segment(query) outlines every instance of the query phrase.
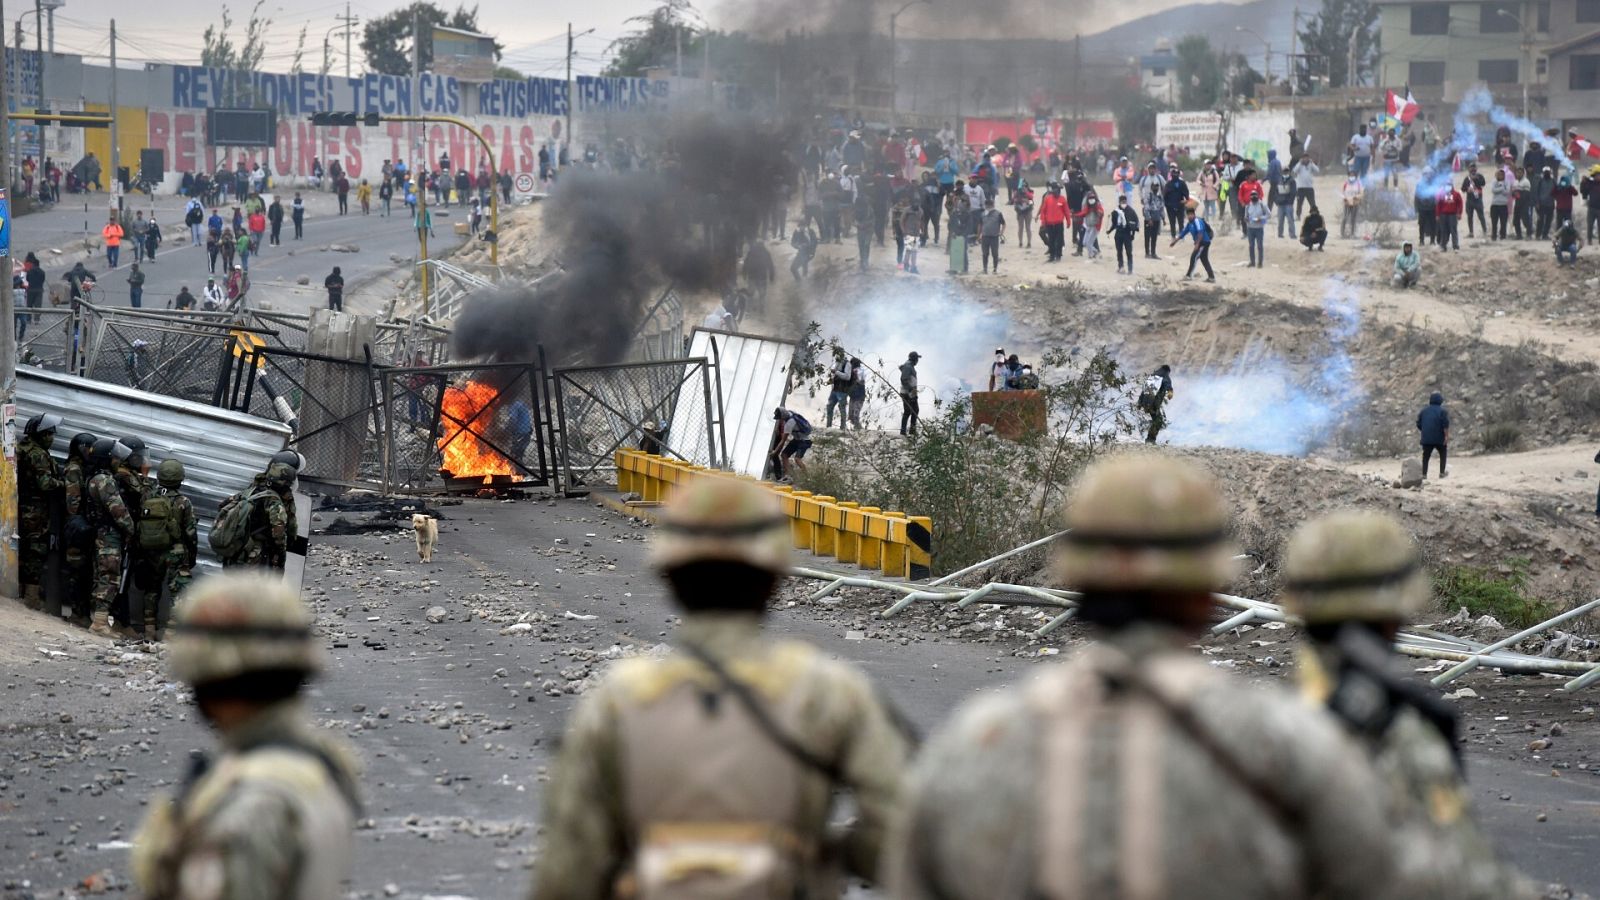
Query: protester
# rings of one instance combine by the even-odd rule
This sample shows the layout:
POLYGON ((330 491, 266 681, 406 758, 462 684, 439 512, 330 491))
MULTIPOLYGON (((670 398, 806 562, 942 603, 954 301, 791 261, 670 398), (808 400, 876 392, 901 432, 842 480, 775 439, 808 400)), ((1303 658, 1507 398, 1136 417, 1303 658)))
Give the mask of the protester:
POLYGON ((333 311, 342 312, 343 295, 345 283, 339 266, 334 266, 331 272, 325 279, 324 285, 327 292, 328 308, 333 311))
POLYGON ((1560 225, 1556 230, 1553 242, 1558 264, 1565 264, 1576 265, 1578 252, 1582 245, 1578 229, 1570 218, 1562 221, 1560 225))
POLYGON ((916 435, 919 415, 918 382, 916 367, 920 359, 920 354, 914 351, 909 354, 906 362, 899 367, 900 379, 900 395, 902 402, 902 417, 899 432, 903 435, 916 435))
POLYGON ((1033 234, 1033 220, 1034 192, 1028 185, 1026 179, 1019 179, 1012 192, 1010 204, 1014 212, 1017 229, 1017 250, 1031 249, 1031 241, 1033 234))
POLYGON ((1307 216, 1303 219, 1299 239, 1301 244, 1308 250, 1325 250, 1325 244, 1328 234, 1323 218, 1314 202, 1310 207, 1307 216))
POLYGON ((1463 208, 1463 196, 1447 181, 1440 191, 1435 202, 1436 240, 1442 252, 1452 248, 1459 251, 1460 247, 1459 236, 1459 218, 1463 208))
POLYGON ((1506 169, 1497 165, 1494 175, 1494 181, 1490 183, 1490 225, 1489 229, 1491 240, 1506 240, 1512 184, 1506 180, 1506 169))
POLYGON ((1315 163, 1311 155, 1305 153, 1293 165, 1293 174, 1295 186, 1295 213, 1297 217, 1301 214, 1302 206, 1315 206, 1315 195, 1314 180, 1316 176, 1320 174, 1320 169, 1315 163))
POLYGON ((1003 215, 995 206, 994 200, 990 199, 985 202, 985 206, 979 221, 983 271, 986 275, 990 270, 990 261, 992 257, 994 273, 998 274, 1000 259, 1000 244, 1004 236, 1006 223, 1003 215))
POLYGON ((1249 262, 1247 267, 1260 268, 1264 267, 1264 241, 1265 227, 1270 220, 1271 214, 1259 193, 1255 193, 1248 201, 1245 208, 1245 232, 1248 244, 1249 262))
POLYGON ((1403 289, 1408 289, 1418 283, 1420 279, 1420 256, 1416 253, 1412 242, 1405 241, 1401 251, 1395 259, 1392 280, 1394 285, 1403 289))
POLYGON ((121 243, 124 236, 124 232, 115 215, 112 215, 107 223, 102 229, 102 233, 108 266, 113 269, 117 267, 121 243))
POLYGON ((1068 215, 1067 199, 1063 196, 1060 183, 1052 181, 1047 184, 1047 192, 1041 203, 1039 216, 1041 236, 1047 251, 1046 262, 1057 262, 1061 260, 1064 252, 1064 230, 1068 215))
POLYGON ((1135 236, 1140 232, 1140 224, 1137 215, 1129 204, 1126 196, 1118 195, 1118 207, 1113 210, 1108 234, 1113 235, 1118 264, 1117 274, 1133 274, 1134 258, 1133 244, 1135 236))
MULTIPOLYGON (((1350 169, 1341 188, 1341 196, 1343 203, 1341 225, 1341 238, 1354 238, 1358 236, 1358 212, 1364 193, 1362 177, 1358 169, 1350 169)), ((1364 132, 1366 126, 1362 126, 1364 132)))
POLYGON ((1451 422, 1449 414, 1443 405, 1442 393, 1435 391, 1430 396, 1428 405, 1419 412, 1416 425, 1420 433, 1420 441, 1422 448, 1422 476, 1426 479, 1432 454, 1437 451, 1439 458, 1439 475, 1441 479, 1447 477, 1447 449, 1451 422))
POLYGON ((1460 189, 1465 201, 1465 215, 1469 233, 1469 238, 1475 236, 1474 217, 1476 217, 1478 230, 1489 231, 1485 218, 1484 203, 1484 192, 1487 182, 1484 176, 1479 173, 1476 162, 1470 162, 1468 166, 1468 170, 1461 183, 1460 189))
POLYGON ((1209 259, 1209 250, 1215 234, 1205 218, 1197 216, 1195 209, 1191 208, 1186 211, 1187 220, 1183 229, 1172 240, 1168 247, 1175 246, 1185 237, 1192 237, 1194 245, 1185 278, 1193 277, 1197 262, 1203 265, 1207 275, 1207 283, 1215 283, 1215 274, 1209 259))

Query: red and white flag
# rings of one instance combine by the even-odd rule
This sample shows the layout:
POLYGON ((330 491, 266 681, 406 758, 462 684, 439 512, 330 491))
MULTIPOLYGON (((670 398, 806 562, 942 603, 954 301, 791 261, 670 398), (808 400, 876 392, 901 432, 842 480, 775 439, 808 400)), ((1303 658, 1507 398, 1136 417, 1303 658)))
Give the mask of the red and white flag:
POLYGON ((1582 135, 1572 132, 1571 149, 1569 155, 1574 157, 1581 156, 1600 158, 1600 147, 1582 135))
POLYGON ((1420 105, 1411 93, 1408 87, 1403 98, 1396 94, 1392 89, 1387 91, 1387 113, 1389 117, 1398 121, 1404 125, 1409 125, 1420 110, 1420 105))

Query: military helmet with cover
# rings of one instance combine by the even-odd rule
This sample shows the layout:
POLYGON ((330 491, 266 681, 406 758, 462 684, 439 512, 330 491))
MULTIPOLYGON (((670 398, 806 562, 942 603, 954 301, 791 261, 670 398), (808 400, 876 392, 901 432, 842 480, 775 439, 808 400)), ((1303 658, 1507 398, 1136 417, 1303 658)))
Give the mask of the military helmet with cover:
POLYGON ((157 480, 162 487, 173 488, 180 487, 185 477, 185 470, 181 461, 175 458, 168 458, 160 463, 157 472, 157 480))
POLYGON ((1233 544, 1228 536, 1229 513, 1211 476, 1189 464, 1151 453, 1133 453, 1094 465, 1084 474, 1065 512, 1067 532, 1056 551, 1056 573, 1064 585, 1075 590, 1124 591, 1213 591, 1228 583, 1235 571, 1233 544))
POLYGON ((267 468, 265 474, 267 483, 271 486, 278 489, 286 489, 292 486, 296 479, 296 470, 289 465, 279 462, 272 462, 267 468))
POLYGON ((289 466, 297 471, 303 467, 304 459, 302 455, 293 450, 285 449, 276 453, 270 458, 269 463, 281 463, 289 466))
POLYGON ((697 480, 672 498, 663 511, 654 542, 652 560, 659 569, 669 570, 696 562, 721 562, 738 563, 782 575, 791 565, 791 535, 775 494, 746 481, 731 477, 713 476, 697 480))
POLYGON ((1284 609, 1311 624, 1351 621, 1404 622, 1422 610, 1431 595, 1416 543, 1399 522, 1383 513, 1349 510, 1326 515, 1300 526, 1289 540, 1283 555, 1284 609))
POLYGON ((182 595, 169 638, 169 663, 174 676, 192 685, 223 681, 256 672, 288 670, 311 674, 322 668, 321 651, 312 633, 312 614, 299 596, 281 577, 261 572, 227 573, 205 577, 182 595))

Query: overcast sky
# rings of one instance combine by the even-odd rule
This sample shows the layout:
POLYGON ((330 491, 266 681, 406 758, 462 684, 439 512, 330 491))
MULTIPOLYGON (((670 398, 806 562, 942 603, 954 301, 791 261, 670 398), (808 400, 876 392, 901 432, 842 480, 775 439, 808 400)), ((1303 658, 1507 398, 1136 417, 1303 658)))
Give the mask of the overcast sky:
MULTIPOLYGON (((608 44, 631 29, 625 20, 653 9, 660 0, 586 0, 582 3, 560 4, 547 0, 479 0, 479 20, 485 31, 497 36, 506 48, 504 63, 529 75, 560 76, 564 71, 565 36, 569 15, 576 32, 595 31, 577 40, 576 73, 597 73, 605 64, 608 44)), ((218 10, 211 18, 197 18, 195 0, 144 0, 134 6, 120 0, 67 0, 56 16, 56 50, 101 58, 108 53, 110 18, 118 17, 119 59, 191 64, 197 62, 205 26, 220 22, 221 4, 201 0, 199 8, 218 10)), ((263 70, 283 72, 290 68, 301 27, 306 27, 305 69, 316 70, 322 65, 324 38, 335 29, 331 42, 332 71, 342 74, 345 64, 342 24, 334 17, 344 15, 345 3, 322 0, 264 0, 261 14, 273 20, 263 70)), ((1185 0, 1090 0, 1099 7, 1088 18, 1096 31, 1185 0)), ((352 0, 349 11, 363 22, 407 5, 399 0, 352 0)), ((232 0, 235 39, 241 38, 252 0, 232 0)), ((357 73, 363 69, 359 25, 352 43, 357 73)), ((917 26, 909 13, 900 26, 903 35, 916 36, 917 26)), ((25 44, 34 45, 33 16, 24 23, 25 44)), ((714 26, 719 0, 704 0, 696 5, 711 8, 714 26)), ((1041 31, 1060 31, 1041 22, 1041 31)), ((446 0, 440 4, 451 9, 454 0, 446 0)), ((7 38, 15 24, 6 22, 7 38)), ((803 6, 807 0, 791 0, 803 6)))

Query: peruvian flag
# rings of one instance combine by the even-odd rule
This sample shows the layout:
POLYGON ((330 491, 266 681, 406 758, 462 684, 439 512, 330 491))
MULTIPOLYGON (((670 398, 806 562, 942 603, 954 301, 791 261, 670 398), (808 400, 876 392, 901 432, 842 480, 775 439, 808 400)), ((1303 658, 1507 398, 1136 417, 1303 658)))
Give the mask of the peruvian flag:
POLYGON ((1420 106, 1407 86, 1404 98, 1396 94, 1392 89, 1387 91, 1387 113, 1390 119, 1394 119, 1405 125, 1409 125, 1420 110, 1420 106))
POLYGON ((1570 156, 1583 156, 1600 158, 1600 147, 1585 137, 1573 131, 1572 136, 1570 156))

